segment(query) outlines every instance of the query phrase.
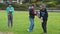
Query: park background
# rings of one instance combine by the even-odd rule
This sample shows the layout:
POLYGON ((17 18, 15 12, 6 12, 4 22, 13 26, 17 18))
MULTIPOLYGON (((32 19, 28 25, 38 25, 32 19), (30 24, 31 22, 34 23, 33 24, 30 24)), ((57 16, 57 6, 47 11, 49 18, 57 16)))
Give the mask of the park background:
POLYGON ((41 21, 36 15, 35 17, 35 21, 34 26, 35 24, 34 29, 32 32, 27 32, 27 30, 30 24, 29 18, 29 14, 28 9, 30 2, 34 3, 36 6, 36 10, 38 10, 42 2, 46 5, 48 12, 49 18, 48 16, 47 29, 47 33, 50 34, 60 34, 60 0, 23 0, 23 3, 21 0, 20 2, 17 0, 12 0, 13 4, 12 2, 12 5, 15 9, 14 16, 13 20, 14 19, 13 21, 14 23, 12 28, 8 28, 7 25, 8 24, 7 21, 8 23, 7 18, 6 10, 5 10, 8 5, 9 0, 0 0, 0 34, 43 34, 43 31, 41 25, 41 21))

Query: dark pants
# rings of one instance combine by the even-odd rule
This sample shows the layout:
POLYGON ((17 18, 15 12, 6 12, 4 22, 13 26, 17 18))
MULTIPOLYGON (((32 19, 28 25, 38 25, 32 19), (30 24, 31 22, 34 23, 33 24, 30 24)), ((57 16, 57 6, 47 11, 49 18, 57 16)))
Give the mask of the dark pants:
POLYGON ((8 27, 10 27, 11 26, 12 28, 13 24, 13 16, 10 16, 9 14, 8 19, 8 27))
POLYGON ((47 33, 47 29, 46 31, 47 27, 46 29, 47 22, 47 18, 43 18, 42 26, 44 33, 47 33))

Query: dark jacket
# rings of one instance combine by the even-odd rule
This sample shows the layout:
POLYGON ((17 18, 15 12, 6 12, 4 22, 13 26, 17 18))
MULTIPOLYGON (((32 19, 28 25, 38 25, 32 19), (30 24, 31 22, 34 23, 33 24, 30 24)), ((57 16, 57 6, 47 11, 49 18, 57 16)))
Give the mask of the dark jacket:
POLYGON ((34 18, 34 16, 35 18, 34 9, 30 7, 29 10, 29 17, 34 18))
POLYGON ((45 11, 41 10, 40 11, 40 18, 43 17, 43 18, 47 18, 48 17, 48 13, 46 9, 43 10, 45 11))

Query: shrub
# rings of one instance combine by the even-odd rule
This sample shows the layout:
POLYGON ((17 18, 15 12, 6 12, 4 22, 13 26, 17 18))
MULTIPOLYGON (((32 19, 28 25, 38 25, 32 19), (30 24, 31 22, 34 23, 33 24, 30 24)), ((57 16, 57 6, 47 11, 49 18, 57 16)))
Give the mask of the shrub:
POLYGON ((53 2, 49 2, 45 5, 48 7, 55 7, 57 5, 53 2))
MULTIPOLYGON (((16 10, 27 10, 28 7, 28 3, 27 5, 26 3, 21 5, 17 3, 13 3, 12 5, 15 9, 16 10)), ((0 8, 2 9, 6 9, 7 5, 8 6, 7 2, 6 4, 2 3, 0 3, 0 8)))
POLYGON ((1 9, 5 9, 7 6, 7 4, 1 3, 0 2, 0 7, 1 9))

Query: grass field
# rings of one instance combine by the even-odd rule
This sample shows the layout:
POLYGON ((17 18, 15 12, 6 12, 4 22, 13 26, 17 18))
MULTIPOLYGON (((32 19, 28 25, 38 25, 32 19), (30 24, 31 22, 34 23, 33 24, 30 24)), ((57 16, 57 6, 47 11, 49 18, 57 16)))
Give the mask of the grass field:
MULTIPOLYGON (((0 10, 0 31, 3 32, 14 32, 14 34, 42 34, 43 32, 41 25, 41 21, 37 16, 35 19, 35 23, 34 30, 31 32, 27 32, 27 30, 29 26, 30 22, 29 21, 29 16, 28 12, 23 11, 22 13, 22 11, 18 12, 16 12, 18 11, 14 12, 14 21, 13 28, 8 28, 7 25, 7 16, 4 10, 0 10)), ((47 24, 47 28, 48 34, 60 34, 60 12, 49 12, 48 23, 47 24)))

